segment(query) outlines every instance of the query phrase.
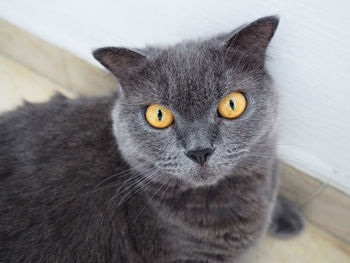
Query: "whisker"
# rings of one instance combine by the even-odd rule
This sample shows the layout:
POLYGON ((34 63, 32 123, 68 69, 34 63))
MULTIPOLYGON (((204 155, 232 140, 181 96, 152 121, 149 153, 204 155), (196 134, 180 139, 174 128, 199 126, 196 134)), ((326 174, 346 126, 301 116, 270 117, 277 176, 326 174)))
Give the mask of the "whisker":
POLYGON ((160 190, 161 188, 162 190, 162 186, 163 188, 165 184, 164 183, 160 185, 160 186, 155 192, 146 204, 142 209, 138 215, 135 220, 135 222, 138 217, 139 219, 139 217, 147 206, 148 206, 155 196, 160 190))
POLYGON ((118 206, 123 202, 128 202, 132 200, 136 197, 136 194, 140 192, 142 189, 146 187, 152 183, 152 180, 150 180, 144 184, 143 183, 147 180, 152 177, 155 179, 159 178, 161 175, 159 174, 155 176, 154 175, 150 176, 146 179, 141 182, 129 192, 130 194, 126 196, 127 197, 123 199, 118 203, 117 207, 118 206), (135 192, 132 192, 133 191, 135 192))
MULTIPOLYGON (((125 196, 118 202, 117 206, 120 206, 123 201, 135 190, 140 188, 142 184, 143 183, 155 175, 157 171, 155 171, 151 174, 143 177, 139 175, 138 175, 139 177, 135 179, 139 179, 141 180, 137 180, 131 184, 132 185, 126 187, 123 191, 119 192, 108 201, 109 202, 115 199, 123 193, 127 192, 125 196)), ((134 195, 136 193, 135 191, 134 195)), ((120 187, 119 189, 121 189, 120 187)))

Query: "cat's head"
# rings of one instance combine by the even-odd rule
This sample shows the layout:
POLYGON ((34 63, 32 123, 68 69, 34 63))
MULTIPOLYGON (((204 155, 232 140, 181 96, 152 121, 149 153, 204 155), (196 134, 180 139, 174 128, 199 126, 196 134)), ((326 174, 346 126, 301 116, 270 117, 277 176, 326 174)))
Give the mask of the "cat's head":
POLYGON ((266 49, 278 25, 278 19, 274 17, 264 17, 229 34, 223 34, 207 40, 188 41, 169 47, 154 47, 141 50, 133 50, 122 48, 102 48, 94 52, 95 58, 117 77, 121 85, 121 91, 112 115, 118 146, 124 158, 133 168, 156 180, 166 177, 181 181, 192 187, 214 184, 224 177, 233 174, 236 166, 258 144, 266 143, 266 139, 274 132, 277 103, 277 95, 272 85, 271 80, 264 67, 266 49), (227 95, 241 93, 222 104, 224 108, 220 115, 218 105, 227 95), (236 111, 238 107, 242 112, 238 112, 233 119, 229 110, 236 111), (224 110, 228 111, 226 116, 224 110))

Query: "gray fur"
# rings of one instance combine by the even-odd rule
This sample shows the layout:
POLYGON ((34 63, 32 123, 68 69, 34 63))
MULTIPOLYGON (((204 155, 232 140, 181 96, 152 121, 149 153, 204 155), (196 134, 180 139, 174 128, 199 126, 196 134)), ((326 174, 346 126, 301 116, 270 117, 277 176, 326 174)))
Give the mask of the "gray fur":
MULTIPOLYGON (((155 47, 133 51, 123 48, 106 48, 95 51, 94 56, 119 79, 122 87, 120 94, 104 98, 68 100, 58 96, 47 104, 27 105, 0 118, 0 262, 234 262, 264 235, 272 218, 276 219, 270 229, 291 234, 299 231, 302 225, 294 224, 294 231, 276 226, 293 206, 275 205, 278 183, 275 147, 278 95, 264 66, 265 50, 278 24, 277 17, 265 17, 230 34, 222 35, 207 40, 187 41, 171 47, 155 47), (217 106, 220 100, 232 91, 241 91, 249 102, 246 110, 238 119, 229 120, 218 117, 217 106), (157 129, 150 126, 145 119, 145 108, 152 103, 163 105, 174 113, 175 123, 166 129, 157 129), (205 165, 201 166, 186 156, 186 152, 200 148, 211 148, 213 152, 205 165)), ((301 221, 300 214, 292 213, 296 221, 301 221)))

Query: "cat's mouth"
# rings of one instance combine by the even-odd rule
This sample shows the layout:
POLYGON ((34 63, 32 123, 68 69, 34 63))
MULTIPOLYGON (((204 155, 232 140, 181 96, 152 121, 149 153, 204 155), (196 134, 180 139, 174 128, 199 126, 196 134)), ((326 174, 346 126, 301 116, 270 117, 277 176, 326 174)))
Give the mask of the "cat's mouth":
POLYGON ((209 159, 202 164, 196 162, 187 157, 176 162, 161 162, 158 166, 154 167, 160 172, 155 174, 162 174, 163 176, 152 178, 155 180, 165 180, 169 183, 174 184, 179 184, 185 187, 196 188, 201 187, 205 187, 209 186, 214 185, 229 174, 229 170, 233 169, 229 165, 222 166, 218 166, 216 161, 209 159))
POLYGON ((189 174, 186 181, 191 184, 191 186, 197 187, 214 185, 215 184, 219 181, 222 176, 220 173, 213 171, 214 169, 207 163, 203 165, 198 167, 196 167, 193 171, 193 173, 189 174))
POLYGON ((201 174, 200 175, 195 177, 193 181, 193 184, 195 187, 208 186, 216 184, 219 180, 218 176, 213 175, 201 174))

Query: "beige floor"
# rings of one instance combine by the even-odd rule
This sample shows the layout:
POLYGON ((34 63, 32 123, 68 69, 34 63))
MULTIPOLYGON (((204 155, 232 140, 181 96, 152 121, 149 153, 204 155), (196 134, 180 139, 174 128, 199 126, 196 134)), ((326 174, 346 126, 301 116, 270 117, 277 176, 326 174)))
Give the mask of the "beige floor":
MULTIPOLYGON (((338 240, 312 224, 308 223, 306 229, 302 234, 295 238, 287 240, 281 240, 268 237, 242 261, 246 263, 337 263, 350 263, 350 246, 338 240)), ((0 112, 8 111, 21 104, 25 100, 32 102, 39 102, 48 100, 55 92, 60 92, 68 96, 73 97, 74 95, 69 92, 63 87, 47 79, 16 62, 9 59, 4 56, 0 55, 0 112)))

